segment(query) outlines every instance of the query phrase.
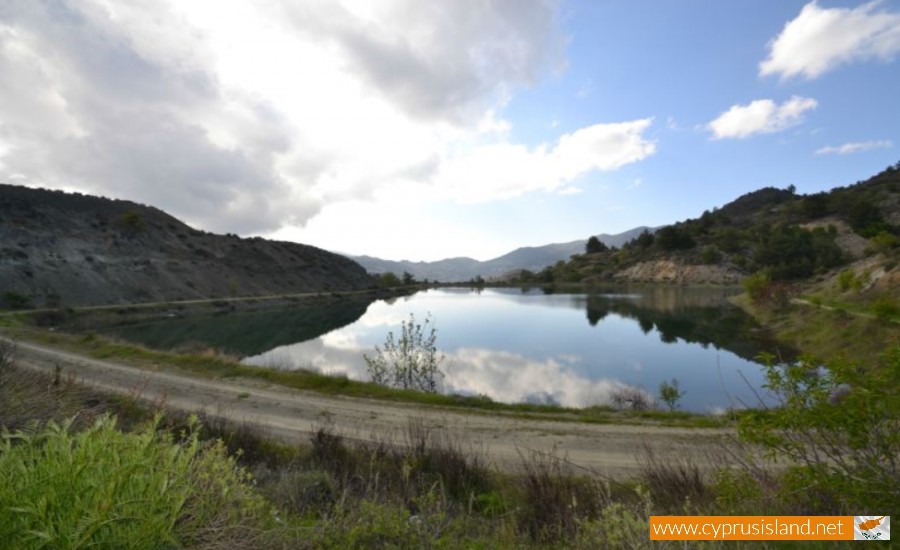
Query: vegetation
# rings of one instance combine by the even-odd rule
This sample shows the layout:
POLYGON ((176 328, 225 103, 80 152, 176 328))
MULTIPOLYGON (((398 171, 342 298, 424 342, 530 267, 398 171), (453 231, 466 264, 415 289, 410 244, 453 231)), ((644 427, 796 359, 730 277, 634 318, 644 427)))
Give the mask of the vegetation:
POLYGON ((169 432, 158 432, 153 424, 133 433, 119 432, 112 417, 102 416, 86 429, 75 432, 70 421, 59 424, 52 422, 34 431, 4 432, 0 440, 0 536, 6 545, 17 548, 81 548, 93 546, 127 548, 158 548, 165 545, 203 546, 223 539, 231 542, 247 538, 247 527, 262 530, 270 526, 268 505, 247 486, 247 476, 226 454, 221 444, 200 445, 194 422, 177 443, 169 432))
POLYGON ((888 353, 882 365, 867 367, 835 360, 824 367, 808 357, 795 364, 781 365, 768 358, 767 388, 780 398, 780 407, 752 411, 743 417, 739 426, 741 438, 762 445, 775 457, 786 457, 792 465, 782 477, 784 498, 799 499, 804 506, 848 513, 861 507, 874 509, 888 507, 900 501, 900 490, 895 481, 900 475, 900 389, 900 345, 895 345, 888 353))
POLYGON ((133 209, 122 213, 118 218, 118 222, 123 231, 127 234, 133 235, 138 233, 146 228, 146 223, 143 215, 140 210, 133 209))
POLYGON ((608 248, 600 239, 595 236, 591 236, 586 243, 585 254, 595 254, 604 252, 608 250, 608 248))
POLYGON ((396 342, 393 332, 389 332, 382 347, 375 346, 376 355, 372 357, 364 355, 368 372, 373 383, 405 390, 415 390, 436 393, 444 375, 439 366, 445 357, 438 352, 435 343, 437 332, 430 315, 420 324, 415 322, 415 317, 411 313, 409 320, 401 322, 401 334, 396 342))
POLYGON ((521 272, 515 281, 526 284, 546 284, 587 283, 610 280, 623 270, 642 262, 667 259, 686 265, 717 265, 744 275, 765 271, 773 281, 799 282, 846 264, 853 259, 838 246, 837 240, 847 228, 870 242, 866 254, 884 254, 896 259, 900 254, 900 228, 890 221, 900 207, 900 168, 892 166, 865 182, 824 193, 798 195, 792 185, 785 189, 765 188, 744 195, 723 207, 704 212, 701 216, 664 227, 653 233, 646 231, 619 249, 598 247, 589 240, 585 253, 535 273, 521 272))
POLYGON ((349 441, 325 425, 313 432, 306 446, 285 446, 265 439, 251 425, 231 425, 210 417, 201 423, 175 415, 153 416, 131 398, 110 398, 86 393, 66 380, 36 380, 34 374, 16 369, 14 346, 7 345, 0 383, 0 425, 9 427, 0 448, 0 531, 15 548, 76 547, 72 541, 124 547, 365 547, 598 548, 645 547, 649 515, 825 514, 846 515, 858 510, 887 508, 900 498, 895 483, 900 445, 900 344, 877 366, 830 362, 824 367, 809 359, 793 364, 769 363, 769 389, 783 399, 777 406, 736 414, 741 441, 763 447, 773 458, 788 459, 789 469, 772 469, 754 460, 752 450, 736 465, 712 456, 704 465, 680 456, 659 456, 648 450, 637 458, 640 468, 632 479, 616 482, 574 468, 558 453, 523 452, 515 469, 502 471, 492 467, 479 447, 414 417, 397 440, 349 441), (23 432, 23 414, 46 422, 23 432), (115 422, 103 409, 117 413, 125 421, 115 422), (133 515, 140 520, 116 521, 133 515))
POLYGON ((6 291, 3 296, 3 302, 8 309, 26 309, 31 307, 31 299, 27 296, 21 293, 14 291, 6 291))
POLYGON ((671 381, 664 381, 660 384, 659 393, 660 400, 668 407, 670 411, 674 411, 677 407, 680 400, 684 395, 684 392, 679 389, 679 384, 678 380, 673 378, 671 381))

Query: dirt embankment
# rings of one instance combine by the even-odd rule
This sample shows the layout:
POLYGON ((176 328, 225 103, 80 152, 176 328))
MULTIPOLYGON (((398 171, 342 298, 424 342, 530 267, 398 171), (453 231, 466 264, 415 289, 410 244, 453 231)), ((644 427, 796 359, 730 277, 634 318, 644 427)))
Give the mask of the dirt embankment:
POLYGON ((21 307, 48 307, 116 304, 322 292, 353 291, 376 287, 376 282, 360 265, 344 257, 311 246, 230 235, 218 235, 194 229, 158 209, 126 201, 0 184, 0 306, 21 307))
POLYGON ((692 265, 669 259, 661 259, 641 262, 615 273, 614 278, 622 282, 645 283, 709 284, 722 285, 735 285, 740 283, 745 276, 736 270, 723 265, 692 265))
POLYGON ((80 383, 110 392, 137 395, 143 399, 186 411, 198 411, 232 420, 251 422, 270 435, 288 442, 307 442, 312 431, 325 424, 348 437, 369 440, 397 440, 412 418, 420 418, 429 425, 450 430, 484 451, 501 468, 516 468, 520 461, 520 452, 554 450, 578 467, 586 468, 596 474, 620 477, 633 473, 639 468, 638 456, 648 447, 662 457, 691 457, 702 465, 708 456, 719 453, 732 435, 731 430, 619 425, 598 425, 566 421, 525 419, 512 414, 475 412, 367 399, 325 396, 250 380, 213 380, 139 368, 110 361, 102 361, 38 345, 19 342, 17 361, 22 367, 52 372, 57 367, 80 383))

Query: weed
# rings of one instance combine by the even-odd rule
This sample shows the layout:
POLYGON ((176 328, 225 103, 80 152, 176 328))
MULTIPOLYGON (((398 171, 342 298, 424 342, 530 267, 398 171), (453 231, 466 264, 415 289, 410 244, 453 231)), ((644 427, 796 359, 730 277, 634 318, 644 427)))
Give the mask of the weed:
POLYGON ((578 532, 580 519, 596 515, 603 491, 596 483, 586 483, 573 475, 563 457, 559 456, 555 449, 548 453, 533 451, 526 453, 520 452, 521 465, 523 473, 520 481, 523 494, 521 504, 520 523, 532 540, 542 542, 548 542, 552 540, 571 540, 578 532))
POLYGON ((638 457, 641 468, 639 478, 646 484, 653 501, 662 505, 679 506, 684 504, 687 499, 694 503, 705 501, 710 496, 710 492, 703 478, 700 466, 690 458, 673 456, 661 457, 648 445, 644 445, 642 454, 638 457))

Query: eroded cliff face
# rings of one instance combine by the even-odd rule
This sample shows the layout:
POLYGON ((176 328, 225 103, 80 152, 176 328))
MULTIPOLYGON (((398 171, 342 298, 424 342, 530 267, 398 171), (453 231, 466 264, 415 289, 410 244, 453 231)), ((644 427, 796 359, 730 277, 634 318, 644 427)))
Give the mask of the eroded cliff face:
POLYGON ((669 259, 656 260, 640 262, 614 274, 615 279, 622 282, 651 283, 700 284, 733 285, 740 284, 745 275, 730 267, 719 265, 692 265, 669 259))
POLYGON ((300 244, 211 234, 191 228, 160 210, 124 201, 5 185, 0 185, 0 303, 11 293, 19 299, 25 297, 31 307, 129 303, 311 292, 359 290, 374 287, 375 282, 362 267, 347 258, 313 247, 300 244))

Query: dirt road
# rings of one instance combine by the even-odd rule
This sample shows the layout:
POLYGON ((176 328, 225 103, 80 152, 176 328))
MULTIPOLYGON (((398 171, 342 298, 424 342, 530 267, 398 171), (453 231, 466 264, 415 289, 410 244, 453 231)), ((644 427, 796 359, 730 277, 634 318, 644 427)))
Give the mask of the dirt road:
POLYGON ((448 429, 483 448, 499 468, 514 468, 519 462, 519 451, 556 449, 572 463, 601 475, 621 477, 638 468, 637 456, 645 444, 664 457, 689 455, 703 462, 707 453, 718 450, 729 434, 727 430, 672 428, 652 426, 598 425, 573 422, 523 419, 504 413, 483 413, 375 400, 324 395, 291 389, 254 380, 212 380, 169 372, 155 371, 87 357, 35 344, 18 342, 17 363, 24 367, 52 372, 59 365, 64 376, 71 375, 80 383, 111 392, 136 394, 145 400, 165 402, 166 406, 189 411, 199 411, 233 420, 252 422, 270 434, 288 442, 306 442, 312 431, 327 422, 339 433, 348 437, 362 439, 398 437, 411 418, 419 417, 427 424, 448 429))

